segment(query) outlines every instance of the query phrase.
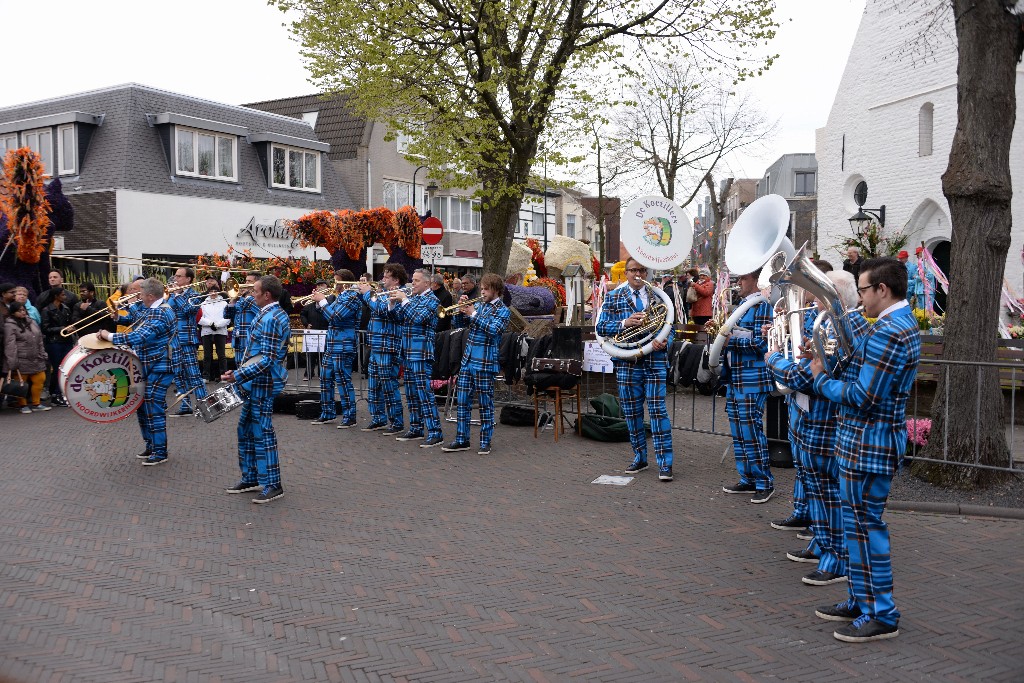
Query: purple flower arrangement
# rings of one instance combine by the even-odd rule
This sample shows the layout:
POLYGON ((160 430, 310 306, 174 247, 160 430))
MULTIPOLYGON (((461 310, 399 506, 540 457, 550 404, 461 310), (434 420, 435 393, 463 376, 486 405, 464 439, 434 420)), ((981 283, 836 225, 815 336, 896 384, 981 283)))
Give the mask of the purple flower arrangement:
POLYGON ((932 424, 931 419, 919 418, 912 418, 907 420, 907 429, 908 441, 916 446, 923 447, 927 445, 931 430, 932 424))

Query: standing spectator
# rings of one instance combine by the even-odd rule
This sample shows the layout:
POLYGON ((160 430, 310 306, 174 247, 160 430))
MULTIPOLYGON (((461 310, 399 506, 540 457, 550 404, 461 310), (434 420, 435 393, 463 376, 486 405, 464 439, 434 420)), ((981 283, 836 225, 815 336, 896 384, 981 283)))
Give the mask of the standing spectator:
MULTIPOLYGON (((454 300, 444 285, 444 279, 442 275, 434 273, 431 277, 431 290, 439 302, 439 305, 446 308, 452 305, 454 300)), ((448 316, 438 320, 436 331, 438 333, 445 331, 451 328, 452 324, 452 316, 448 316)))
POLYGON ((931 269, 927 264, 921 264, 921 258, 924 247, 917 247, 915 254, 919 264, 913 266, 916 277, 914 281, 915 290, 914 295, 915 308, 924 310, 928 310, 933 307, 935 297, 936 279, 934 274, 931 269), (924 279, 921 278, 918 268, 923 265, 924 279))
POLYGON ((674 276, 670 274, 663 275, 661 287, 675 306, 677 295, 677 291, 675 283, 674 276))
MULTIPOLYGON (((64 282, 61 272, 55 269, 50 269, 48 276, 48 281, 50 289, 42 291, 37 298, 34 305, 41 311, 52 301, 55 287, 63 289, 64 282)), ((78 302, 78 297, 71 291, 65 290, 65 304, 70 308, 74 308, 78 302)))
POLYGON ((689 285, 697 292, 697 299, 691 306, 692 319, 695 324, 702 325, 706 323, 711 319, 712 313, 712 302, 715 288, 715 284, 711 277, 710 270, 706 267, 701 267, 698 271, 696 282, 689 285))
POLYGON ((221 294, 220 285, 216 279, 208 279, 207 284, 208 298, 201 304, 199 325, 204 354, 204 366, 203 371, 209 383, 215 383, 219 381, 221 376, 226 370, 226 361, 225 348, 227 337, 228 327, 230 323, 225 314, 227 302, 221 294), (215 365, 212 356, 216 347, 217 360, 215 365))
MULTIPOLYGON (((696 280, 698 272, 696 268, 691 268, 684 272, 679 278, 677 286, 677 291, 681 297, 682 307, 685 314, 688 320, 690 320, 692 303, 690 300, 689 292, 692 285, 696 280)), ((694 290, 694 297, 697 295, 694 290)))
MULTIPOLYGON (((303 329, 310 330, 327 330, 329 325, 328 319, 316 300, 312 300, 301 309, 300 316, 303 329)), ((315 376, 320 377, 320 363, 319 352, 305 352, 306 360, 306 369, 303 375, 303 380, 308 380, 315 376)), ((326 280, 320 279, 314 283, 314 291, 318 289, 329 290, 329 284, 326 280)))
POLYGON ((29 292, 27 288, 19 285, 15 290, 15 301, 24 305, 30 317, 35 321, 37 325, 41 325, 41 315, 39 311, 32 303, 29 299, 29 292))
MULTIPOLYGON (((284 313, 290 316, 293 312, 293 308, 291 296, 287 289, 282 288, 278 301, 284 313)), ((269 274, 277 278, 283 282, 285 266, 279 264, 275 264, 269 268, 269 274)))
POLYGON ((848 248, 847 253, 848 258, 843 263, 843 270, 851 273, 854 277, 855 281, 859 281, 859 274, 861 270, 862 262, 859 249, 852 246, 848 248))
POLYGON ((469 301, 480 297, 480 293, 479 289, 477 286, 477 280, 474 275, 467 273, 461 277, 461 292, 460 296, 466 296, 469 301))
MULTIPOLYGON (((90 282, 85 282, 79 287, 80 297, 79 303, 72 307, 72 320, 76 323, 105 310, 104 305, 96 300, 96 287, 90 282)), ((114 330, 115 326, 114 321, 107 316, 96 316, 91 323, 77 330, 79 335, 97 332, 101 329, 114 330)))
POLYGON ((15 301, 10 304, 10 316, 6 319, 4 335, 4 365, 8 373, 20 374, 30 385, 29 399, 17 398, 21 414, 51 410, 51 407, 40 405, 40 397, 45 378, 48 358, 41 329, 28 315, 27 309, 23 303, 15 301))
POLYGON ((13 283, 5 283, 0 286, 0 317, 5 318, 9 315, 9 306, 15 301, 17 285, 13 283))
POLYGON ((61 330, 71 324, 73 314, 71 308, 66 305, 66 293, 62 286, 50 289, 50 302, 42 311, 44 342, 50 365, 49 393, 53 405, 65 407, 68 405, 59 386, 59 366, 66 354, 70 352, 73 347, 73 337, 64 337, 60 335, 61 330))

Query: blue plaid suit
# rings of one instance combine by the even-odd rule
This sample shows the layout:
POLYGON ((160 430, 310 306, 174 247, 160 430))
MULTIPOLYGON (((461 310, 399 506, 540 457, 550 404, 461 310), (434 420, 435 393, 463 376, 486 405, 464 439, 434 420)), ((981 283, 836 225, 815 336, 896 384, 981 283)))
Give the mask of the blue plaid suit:
POLYGON ((154 308, 142 306, 134 311, 135 318, 143 321, 131 332, 112 334, 111 341, 116 345, 130 345, 139 358, 146 380, 144 399, 136 414, 142 436, 149 451, 156 456, 167 457, 166 412, 166 395, 173 376, 173 369, 169 349, 174 331, 174 313, 165 302, 154 308))
MULTIPOLYGON (((643 420, 645 399, 651 423, 655 458, 660 469, 669 468, 673 465, 673 450, 671 428, 666 405, 666 388, 668 372, 667 350, 655 351, 635 361, 613 358, 620 403, 626 420, 634 456, 634 463, 646 463, 648 458, 646 435, 643 420)), ((633 289, 627 283, 610 292, 604 302, 596 331, 603 337, 612 337, 621 330, 623 321, 639 311, 633 289)), ((672 339, 671 333, 666 343, 671 347, 672 339)))
POLYGON ((146 309, 145 305, 140 301, 136 301, 127 307, 125 315, 118 315, 116 322, 117 324, 129 326, 136 322, 146 309))
POLYGON ((393 317, 401 324, 401 352, 408 409, 410 432, 421 433, 426 426, 426 435, 428 439, 443 437, 436 401, 430 386, 434 357, 435 332, 439 302, 434 294, 428 289, 417 295, 412 295, 392 310, 393 317))
POLYGON ((321 308, 328 321, 327 339, 321 374, 321 411, 320 420, 336 418, 335 393, 335 386, 337 382, 341 401, 344 421, 351 422, 356 419, 356 399, 354 386, 351 379, 351 374, 356 355, 356 327, 361 316, 362 304, 358 294, 352 291, 345 291, 331 302, 323 301, 321 308))
POLYGON ((479 399, 481 423, 480 445, 482 449, 489 449, 493 435, 494 409, 494 380, 499 371, 498 355, 502 336, 510 317, 510 311, 499 298, 492 302, 476 304, 476 314, 470 317, 459 315, 468 327, 467 338, 456 385, 458 426, 455 441, 459 443, 469 442, 473 398, 475 393, 479 399))
MULTIPOLYGON (((199 341, 199 335, 196 316, 201 307, 195 300, 190 303, 189 299, 198 296, 191 286, 168 298, 168 303, 176 318, 176 342, 172 347, 172 353, 175 369, 175 384, 179 392, 185 392, 194 389, 193 395, 198 399, 205 398, 207 394, 204 382, 200 373, 197 352, 199 341)), ((190 402, 187 398, 179 405, 179 412, 192 412, 190 402)))
POLYGON ((815 378, 814 387, 818 393, 841 405, 837 442, 845 537, 849 561, 849 594, 863 614, 884 624, 896 625, 900 616, 892 596, 892 575, 889 532, 882 518, 893 476, 901 464, 906 448, 906 403, 915 378, 920 357, 920 336, 917 323, 909 306, 904 301, 902 306, 879 318, 858 345, 852 365, 857 368, 856 378, 851 380, 830 380, 823 374, 815 378))
POLYGON ((372 424, 379 424, 389 422, 394 428, 401 429, 404 425, 404 420, 398 384, 399 359, 401 348, 399 325, 393 316, 392 308, 386 298, 382 296, 378 299, 371 291, 362 296, 371 311, 368 329, 368 339, 371 351, 370 361, 368 367, 368 399, 372 424))
MULTIPOLYGON (((808 395, 808 411, 797 409, 800 414, 798 426, 791 435, 798 442, 808 509, 814 539, 810 547, 819 555, 818 569, 842 576, 848 573, 839 482, 839 466, 835 454, 836 430, 839 406, 813 392, 813 379, 807 359, 796 363, 787 360, 777 352, 768 357, 768 364, 775 378, 782 384, 808 395)), ((860 313, 851 313, 849 318, 854 335, 852 343, 856 344, 867 332, 869 325, 860 313)), ((846 382, 855 379, 859 366, 844 359, 840 367, 845 368, 841 378, 846 382)), ((811 332, 805 328, 805 338, 809 339, 811 332)))
POLYGON ((224 317, 233 321, 233 331, 232 342, 236 363, 239 363, 244 356, 250 325, 260 311, 252 296, 247 294, 238 298, 234 304, 229 304, 225 309, 224 317))
POLYGON ((773 488, 773 479, 770 468, 767 441, 763 425, 764 410, 767 398, 773 387, 764 358, 767 348, 767 342, 762 333, 763 326, 772 323, 772 308, 766 301, 748 309, 736 326, 752 332, 750 338, 742 339, 733 334, 728 341, 729 382, 726 409, 730 422, 737 470, 742 484, 752 484, 760 491, 773 488))
POLYGON ((234 373, 235 382, 250 394, 242 407, 238 425, 239 465, 243 482, 257 482, 264 487, 281 485, 278 444, 272 420, 274 398, 282 391, 287 377, 285 364, 290 333, 289 317, 275 301, 261 311, 252 324, 245 359, 234 373), (246 360, 262 355, 258 361, 246 364, 246 360))

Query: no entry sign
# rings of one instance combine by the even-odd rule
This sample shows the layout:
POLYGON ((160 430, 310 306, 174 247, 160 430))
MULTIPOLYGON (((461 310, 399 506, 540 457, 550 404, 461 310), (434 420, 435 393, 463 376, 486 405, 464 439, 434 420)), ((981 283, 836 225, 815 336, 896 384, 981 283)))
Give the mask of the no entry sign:
POLYGON ((431 216, 424 220, 422 226, 422 239, 424 244, 431 245, 438 244, 442 239, 444 232, 442 223, 438 218, 431 216))

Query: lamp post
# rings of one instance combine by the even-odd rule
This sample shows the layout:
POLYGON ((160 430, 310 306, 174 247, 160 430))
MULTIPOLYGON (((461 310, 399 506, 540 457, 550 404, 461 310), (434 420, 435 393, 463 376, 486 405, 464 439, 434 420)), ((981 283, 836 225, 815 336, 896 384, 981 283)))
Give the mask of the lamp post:
POLYGON ((425 165, 421 165, 416 168, 413 175, 412 182, 412 187, 413 201, 412 205, 415 210, 417 207, 416 184, 416 178, 418 171, 424 169, 429 168, 425 165))
POLYGON ((855 234, 860 234, 861 230, 867 226, 873 220, 878 220, 880 227, 885 227, 885 215, 886 209, 885 205, 881 205, 878 209, 864 209, 863 206, 867 199, 867 192, 868 188, 865 181, 860 181, 857 185, 854 191, 854 198, 858 208, 857 213, 850 217, 848 220, 855 234))

